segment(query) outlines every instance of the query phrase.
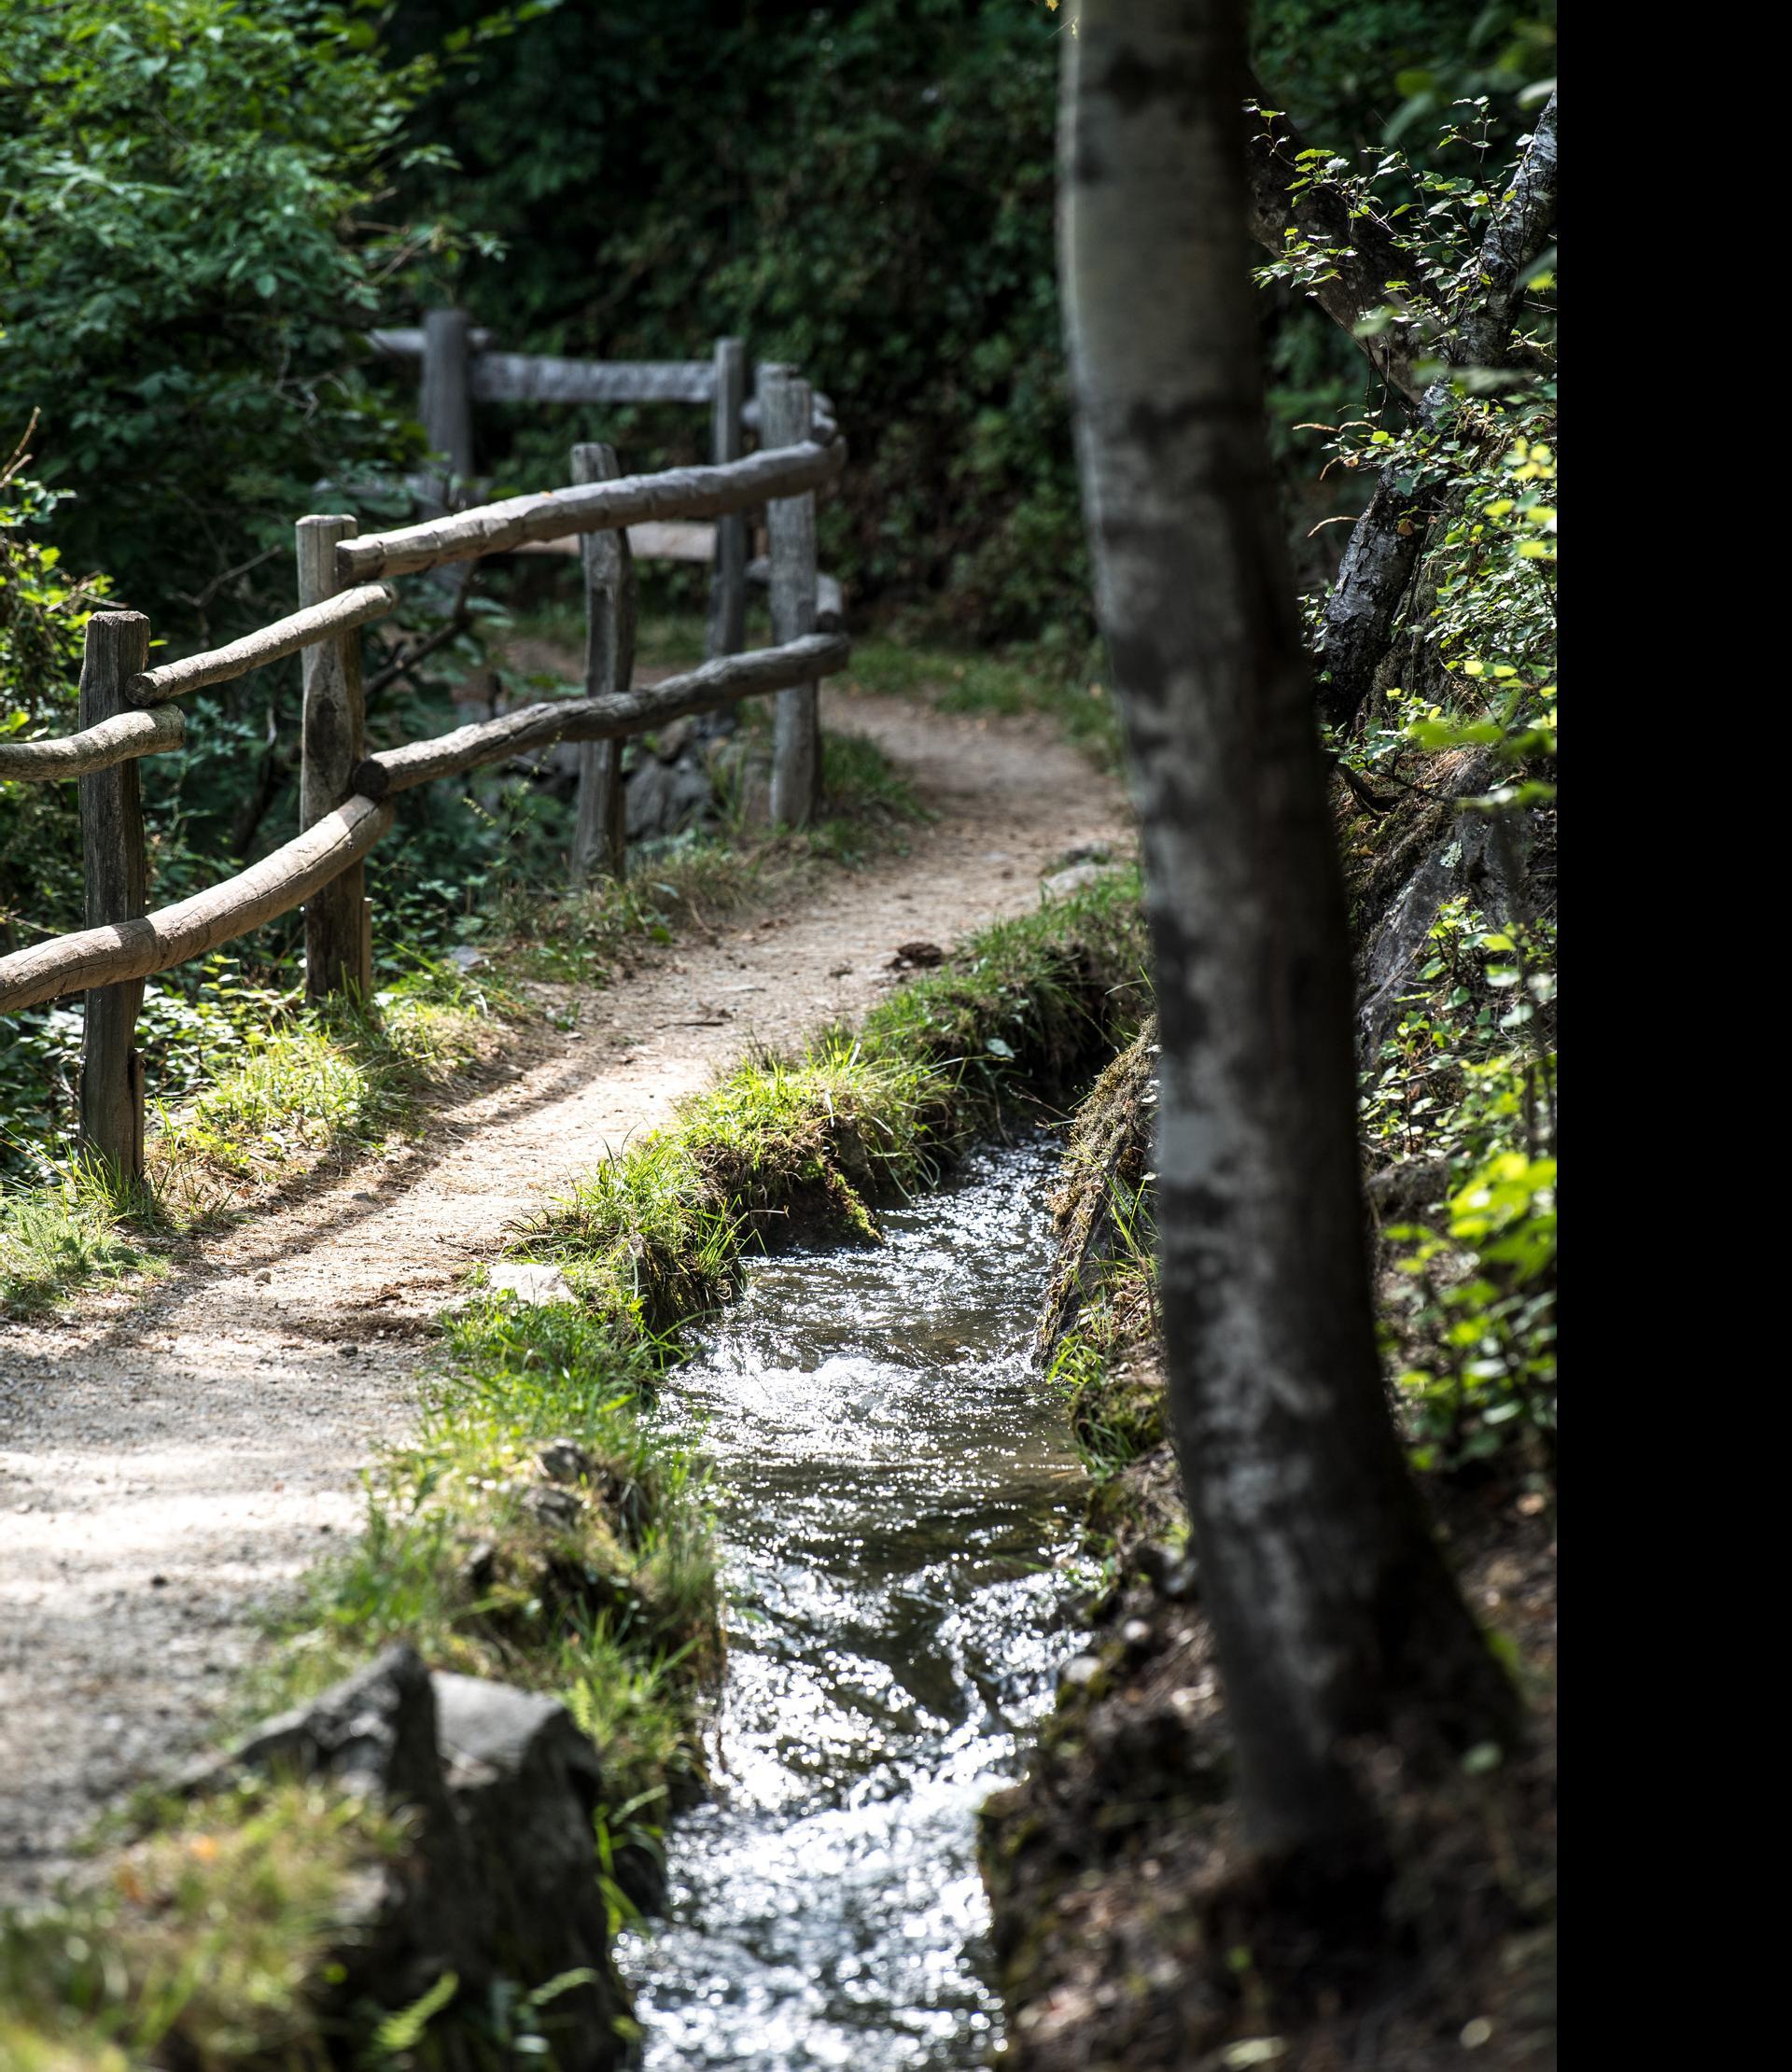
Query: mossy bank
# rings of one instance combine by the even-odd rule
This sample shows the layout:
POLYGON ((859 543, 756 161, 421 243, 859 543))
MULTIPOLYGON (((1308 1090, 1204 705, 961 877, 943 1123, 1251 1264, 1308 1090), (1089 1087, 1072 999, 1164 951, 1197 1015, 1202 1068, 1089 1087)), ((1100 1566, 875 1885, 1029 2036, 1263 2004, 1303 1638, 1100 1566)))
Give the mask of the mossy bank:
MULTIPOLYGON (((714 1550, 703 1472, 689 1449, 656 1435, 641 1414, 679 1357, 681 1327, 734 1287, 749 1251, 795 1234, 875 1241, 879 1204, 929 1183, 979 1133, 1060 1110, 1080 1081, 1134 1030, 1144 994, 1137 878, 1119 870, 1061 902, 986 931, 874 1010, 857 1032, 824 1031, 798 1057, 751 1059, 546 1211, 518 1250, 565 1274, 576 1298, 530 1308, 478 1287, 446 1326, 419 1430, 369 1471, 367 1531, 345 1555, 314 1572, 245 1701, 245 1715, 307 1696, 402 1636, 433 1666, 499 1678, 559 1696, 603 1752, 598 1856, 614 1920, 657 1897, 660 1832, 670 1811, 703 1788, 702 1732, 720 1662, 714 1550)), ((344 2025, 322 2025, 338 1887, 396 1846, 383 1817, 315 1792, 147 1811, 137 1832, 98 1856, 88 1892, 37 1921, 9 1923, 5 1980, 16 2051, 35 2051, 44 2065, 106 2065, 108 2051, 156 2067, 433 2064, 468 2048, 500 2065, 552 2046, 528 2009, 543 1981, 519 1979, 504 2022, 444 1991, 427 2007, 359 2009, 344 2025)))

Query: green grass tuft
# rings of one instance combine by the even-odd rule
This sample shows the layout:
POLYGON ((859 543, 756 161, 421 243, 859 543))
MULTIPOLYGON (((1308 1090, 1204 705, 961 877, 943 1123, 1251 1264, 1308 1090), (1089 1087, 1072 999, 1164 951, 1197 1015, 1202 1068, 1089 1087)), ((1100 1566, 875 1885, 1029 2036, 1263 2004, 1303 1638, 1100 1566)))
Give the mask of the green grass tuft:
POLYGON ((154 1219, 147 1198, 140 1190, 121 1190, 102 1165, 77 1155, 49 1183, 0 1192, 0 1315, 23 1319, 49 1311, 81 1285, 117 1281, 149 1267, 154 1263, 139 1239, 138 1229, 154 1219))
POLYGON ((303 1601, 283 1620, 272 1668, 252 1692, 258 1712, 307 1699, 396 1639, 408 1638, 432 1665, 554 1692, 605 1749, 603 1819, 609 1848, 653 1854, 666 1808, 689 1797, 702 1774, 699 1731, 703 1694, 719 1673, 721 1649, 709 1505, 692 1452, 654 1433, 642 1418, 668 1350, 627 1323, 569 1304, 524 1308, 506 1296, 479 1296, 447 1328, 444 1354, 415 1439, 383 1455, 370 1474, 367 1532, 342 1558, 313 1572, 303 1601))
POLYGON ((104 1883, 36 1915, 0 1915, 0 2063, 23 2072, 117 2072, 147 2063, 204 2068, 251 2065, 325 2072, 339 2062, 319 2032, 313 1993, 343 1919, 344 1897, 357 1880, 393 1856, 401 1845, 396 1827, 360 1798, 320 1785, 250 1784, 191 1806, 166 1808, 160 1829, 112 1858, 104 1883))
POLYGON ((199 1171, 256 1180, 306 1154, 367 1150, 412 1123, 422 1097, 445 1084, 478 1058, 496 1014, 517 1015, 520 1006, 510 993, 448 965, 425 962, 363 1004, 350 1000, 296 1013, 290 1020, 256 1035, 248 1057, 204 1088, 178 1117, 165 1118, 151 1143, 151 1179, 160 1193, 176 1199, 199 1171))

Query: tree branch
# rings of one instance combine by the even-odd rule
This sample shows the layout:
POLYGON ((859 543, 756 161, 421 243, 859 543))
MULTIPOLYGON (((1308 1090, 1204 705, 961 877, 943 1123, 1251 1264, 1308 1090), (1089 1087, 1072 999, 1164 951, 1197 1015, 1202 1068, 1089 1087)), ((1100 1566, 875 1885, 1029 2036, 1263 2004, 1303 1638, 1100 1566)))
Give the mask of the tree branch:
POLYGON ((1480 289, 1448 343, 1446 356, 1452 366, 1503 366, 1511 358, 1511 332, 1525 284, 1524 275, 1545 248, 1555 221, 1558 194, 1557 95, 1552 92, 1511 181, 1484 234, 1479 265, 1480 289))
MULTIPOLYGON (((1395 622, 1438 500, 1435 490, 1402 493, 1392 469, 1383 472, 1372 501, 1353 528, 1323 613, 1322 712, 1336 727, 1349 726, 1373 688, 1374 676, 1392 641, 1395 622)), ((1554 220, 1557 188, 1556 98, 1553 94, 1484 236, 1479 260, 1480 291, 1443 343, 1442 356, 1451 367, 1498 367, 1529 356, 1516 350, 1512 331, 1528 269, 1544 248, 1554 220)), ((1435 383, 1419 402, 1421 421, 1435 425, 1451 392, 1446 383, 1435 383)), ((1380 224, 1364 233, 1371 241, 1393 234, 1380 224)))
MULTIPOLYGON (((1350 200, 1335 186, 1315 178, 1296 195, 1289 189, 1309 172, 1298 160, 1307 145, 1284 114, 1262 108, 1260 89, 1244 105, 1249 227, 1253 239, 1278 259, 1286 256, 1288 229, 1297 229, 1336 254, 1336 273, 1312 290, 1321 307, 1351 336, 1379 373, 1415 405, 1421 399, 1425 386, 1413 371, 1414 324, 1396 324, 1372 336, 1360 335, 1356 328, 1374 311, 1407 300, 1408 290, 1389 291, 1388 282, 1408 278, 1412 262, 1390 224, 1371 212, 1353 214, 1350 200)), ((1421 314, 1437 323, 1440 313, 1428 308, 1421 314)))
POLYGON ((1319 661, 1326 678, 1317 691, 1322 713, 1335 727, 1348 726, 1372 689, 1375 673, 1390 644, 1400 604, 1407 589, 1435 506, 1435 497, 1423 491, 1409 497, 1399 492, 1392 469, 1382 474, 1371 502, 1352 528, 1322 618, 1324 631, 1319 661))

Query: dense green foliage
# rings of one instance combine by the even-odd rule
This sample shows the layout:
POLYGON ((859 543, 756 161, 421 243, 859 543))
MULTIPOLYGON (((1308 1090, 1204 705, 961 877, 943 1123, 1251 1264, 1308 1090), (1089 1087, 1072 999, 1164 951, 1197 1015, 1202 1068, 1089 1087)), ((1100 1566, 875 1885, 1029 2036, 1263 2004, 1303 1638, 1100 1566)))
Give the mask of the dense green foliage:
POLYGON ((10 118, 0 125, 0 186, 7 193, 0 418, 21 427, 37 411, 41 472, 77 498, 59 526, 74 563, 104 567, 133 603, 159 613, 181 599, 203 627, 268 591, 248 579, 259 559, 285 553, 291 518, 309 507, 315 481, 406 453, 402 414, 360 378, 350 330, 377 314, 384 282, 433 233, 374 228, 373 204, 426 75, 400 75, 326 25, 317 5, 248 9, 234 0, 164 0, 122 10, 89 0, 52 0, 43 7, 6 9, 0 72, 10 118))
MULTIPOLYGON (((368 360, 359 331, 457 293, 519 346, 680 357, 732 329, 759 356, 796 358, 836 396, 855 445, 850 491, 829 513, 829 553, 864 601, 907 600, 971 633, 1056 642, 1027 665, 1071 717, 1091 680, 1083 551, 1066 418, 1052 257, 1054 81, 1064 17, 1031 0, 873 0, 841 10, 692 0, 609 9, 442 0, 340 8, 321 0, 156 0, 120 14, 91 0, 58 0, 0 15, 0 435, 27 430, 42 491, 16 483, 0 519, 0 728, 65 722, 83 612, 109 585, 180 648, 287 606, 290 520, 326 503, 376 517, 402 507, 401 471, 420 446, 409 374, 368 360)), ((1414 94, 1488 91, 1511 131, 1516 89, 1549 65, 1549 8, 1384 0, 1367 13, 1270 0, 1257 13, 1264 74, 1298 116, 1353 146, 1410 117, 1414 94)), ((292 827, 298 669, 289 664, 192 700, 191 748, 144 766, 157 894, 177 898, 292 827)), ((523 861, 536 870, 565 837, 562 816, 537 790, 486 790, 479 814, 433 791, 407 808, 408 838, 377 873, 390 934, 440 950, 523 861)), ((0 851, 0 927, 15 944, 78 916, 73 819, 58 789, 8 791, 0 851)), ((1315 473, 1284 427, 1299 416, 1348 416, 1364 377, 1352 349, 1287 286, 1271 297, 1266 329, 1292 480, 1315 473)), ((581 413, 523 408, 482 412, 493 466, 518 478, 557 478, 571 437, 599 431, 646 463, 701 439, 697 413, 581 413)), ((466 644, 420 686, 401 680, 375 701, 377 739, 440 727, 446 684, 481 657, 466 644)), ((296 929, 281 923, 245 952, 258 972, 289 973, 296 929)))
MULTIPOLYGON (((795 360, 835 398, 853 441, 854 466, 842 500, 826 517, 825 551, 862 597, 908 600, 986 639, 1058 632, 1077 647, 1087 635, 1086 567, 1068 421, 1054 262, 1054 137, 1058 46, 1069 12, 1027 0, 864 0, 846 7, 657 0, 592 10, 567 7, 478 57, 457 101, 427 105, 419 118, 467 170, 503 256, 469 259, 462 298, 509 343, 615 357, 688 357, 722 332, 745 336, 755 357, 795 360)), ((1280 102, 1349 147, 1369 143, 1423 95, 1511 94, 1553 64, 1552 11, 1463 0, 1385 0, 1370 10, 1268 0, 1256 10, 1263 65, 1280 102)), ((1337 408, 1365 392, 1357 355, 1294 294, 1266 313, 1279 407, 1285 422, 1337 408)), ((554 467, 574 426, 545 427, 492 413, 490 461, 531 477, 554 467)), ((701 427, 688 413, 608 417, 602 433, 629 450, 692 451, 701 427)), ((395 34, 402 49, 423 49, 443 15, 470 25, 484 0, 400 0, 395 34)), ((424 176, 425 198, 466 192, 424 176)))
MULTIPOLYGON (((1557 1148, 1556 959, 1558 385, 1553 374, 1555 253, 1534 267, 1519 331, 1536 346, 1535 366, 1459 378, 1450 402, 1427 423, 1377 412, 1326 435, 1334 461, 1387 472, 1433 511, 1410 597, 1375 700, 1330 747, 1353 777, 1359 805, 1346 836, 1357 876, 1371 888, 1385 858, 1417 860, 1416 841, 1432 843, 1452 871, 1471 846, 1483 859, 1480 893, 1444 900, 1392 1028, 1365 1078, 1363 1111, 1366 1155, 1407 1205, 1383 1229, 1389 1358, 1408 1404, 1419 1460, 1455 1468, 1508 1452, 1553 1471, 1556 1408, 1557 1148)), ((1393 219, 1411 256, 1411 280, 1426 283, 1445 309, 1473 288, 1481 231, 1501 183, 1482 108, 1469 104, 1423 169, 1389 151, 1348 184, 1393 219)), ((1294 240, 1285 271, 1299 275, 1316 256, 1294 240)))

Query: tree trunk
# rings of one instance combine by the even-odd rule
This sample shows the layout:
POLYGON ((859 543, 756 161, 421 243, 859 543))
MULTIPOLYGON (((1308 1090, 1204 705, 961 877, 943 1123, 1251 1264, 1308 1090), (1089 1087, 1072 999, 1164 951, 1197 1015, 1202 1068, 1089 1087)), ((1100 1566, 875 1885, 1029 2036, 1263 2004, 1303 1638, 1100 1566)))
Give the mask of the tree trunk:
POLYGON ((1062 268, 1086 516, 1142 831, 1163 1043, 1157 1162, 1166 1348, 1177 1443, 1239 1756, 1240 1791, 1253 1839, 1268 1852, 1302 1855, 1369 1827, 1351 1753, 1365 1738, 1420 1748, 1509 1738, 1515 1701, 1444 1564, 1393 1429, 1377 1357, 1356 1142, 1347 920, 1316 736, 1311 670, 1302 651, 1265 433, 1238 109, 1247 87, 1241 0, 1084 0, 1067 57, 1062 147, 1062 268))

